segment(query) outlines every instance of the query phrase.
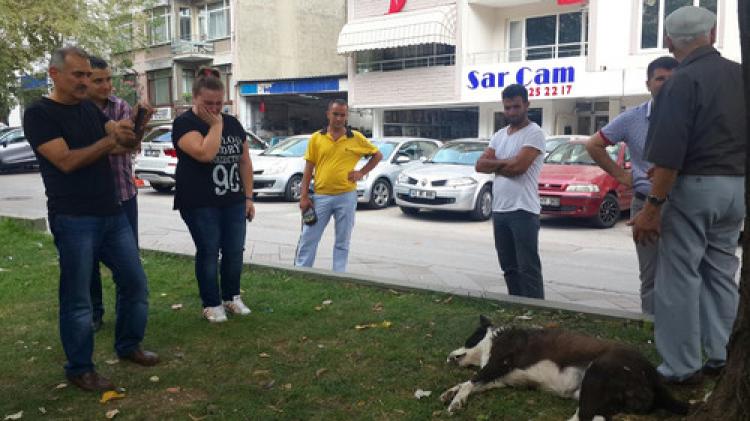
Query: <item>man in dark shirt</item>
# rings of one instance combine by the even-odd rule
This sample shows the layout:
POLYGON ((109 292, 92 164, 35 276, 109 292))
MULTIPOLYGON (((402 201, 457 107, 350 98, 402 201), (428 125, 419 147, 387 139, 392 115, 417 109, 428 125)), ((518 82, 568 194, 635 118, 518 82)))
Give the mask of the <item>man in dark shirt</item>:
POLYGON ((715 40, 715 15, 704 9, 690 6, 678 9, 666 18, 667 44, 680 64, 657 96, 648 135, 646 151, 647 159, 654 163, 652 186, 646 205, 634 220, 633 235, 636 242, 653 242, 659 238, 659 258, 655 283, 655 336, 657 349, 664 360, 657 370, 668 382, 682 384, 701 383, 704 374, 717 374, 726 362, 726 346, 737 311, 738 294, 735 276, 739 261, 735 254, 740 227, 745 214, 744 198, 746 141, 745 106, 741 65, 721 57, 712 45, 715 40), (703 363, 703 353, 708 360, 703 363))
POLYGON ((117 317, 115 329, 115 349, 119 357, 145 366, 158 363, 157 355, 141 349, 140 344, 144 336, 148 309, 146 276, 141 265, 133 232, 119 204, 108 155, 133 149, 137 144, 132 120, 110 121, 95 104, 86 100, 88 80, 92 73, 87 53, 76 47, 67 47, 53 51, 48 72, 54 83, 54 92, 29 106, 24 115, 24 131, 36 154, 48 199, 49 224, 59 255, 60 276, 59 293, 59 309, 61 341, 68 361, 65 367, 66 377, 76 386, 89 391, 114 389, 112 383, 96 373, 92 359, 94 340, 92 324, 92 308, 89 290, 94 262, 99 258, 111 269, 117 286, 117 317))

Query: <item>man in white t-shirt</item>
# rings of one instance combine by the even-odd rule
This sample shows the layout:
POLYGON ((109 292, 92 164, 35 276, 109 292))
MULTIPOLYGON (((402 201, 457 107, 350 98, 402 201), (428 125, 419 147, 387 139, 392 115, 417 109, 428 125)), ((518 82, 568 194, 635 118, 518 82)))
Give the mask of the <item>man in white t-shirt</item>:
POLYGON ((494 134, 487 149, 476 163, 476 171, 496 175, 493 184, 493 221, 495 245, 500 265, 504 275, 509 294, 533 298, 544 299, 544 291, 541 266, 538 250, 539 214, 541 209, 538 192, 538 178, 542 168, 545 146, 545 135, 541 128, 528 118, 528 92, 523 85, 513 84, 503 89, 502 98, 505 118, 510 124, 494 134))

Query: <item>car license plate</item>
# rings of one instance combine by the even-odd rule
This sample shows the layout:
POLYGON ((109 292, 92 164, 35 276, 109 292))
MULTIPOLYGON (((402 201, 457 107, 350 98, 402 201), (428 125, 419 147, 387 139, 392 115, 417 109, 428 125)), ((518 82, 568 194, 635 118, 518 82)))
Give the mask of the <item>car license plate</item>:
POLYGON ((144 155, 150 157, 158 157, 160 154, 158 149, 147 149, 145 150, 144 151, 144 155))
POLYGON ((543 206, 559 206, 560 204, 560 198, 558 197, 541 196, 540 199, 540 204, 543 206))
POLYGON ((423 190, 419 190, 411 189, 409 193, 409 196, 413 198, 432 199, 433 199, 437 196, 435 191, 423 190))

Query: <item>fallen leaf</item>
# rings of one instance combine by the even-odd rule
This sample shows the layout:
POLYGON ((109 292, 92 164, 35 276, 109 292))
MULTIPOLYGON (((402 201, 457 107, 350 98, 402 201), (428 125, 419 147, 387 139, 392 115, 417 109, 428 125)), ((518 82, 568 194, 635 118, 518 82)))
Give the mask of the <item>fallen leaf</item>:
POLYGON ((251 374, 254 376, 261 376, 270 375, 271 371, 269 370, 256 370, 251 374))
POLYGON ((558 322, 552 321, 545 324, 544 327, 549 329, 554 328, 559 328, 560 326, 560 324, 558 322))
POLYGON ((379 312, 383 311, 384 307, 383 303, 381 302, 377 302, 379 303, 374 304, 372 308, 373 311, 375 312, 379 312))
POLYGON ((519 320, 532 320, 533 318, 532 316, 526 315, 522 315, 520 316, 516 316, 516 319, 519 320))
POLYGON ((392 289, 389 289, 388 291, 393 294, 396 295, 400 295, 400 292, 397 291, 392 289))
POLYGON ((31 363, 33 363, 36 359, 37 358, 33 356, 31 357, 30 357, 27 361, 31 363))
POLYGON ((276 381, 273 379, 272 379, 269 381, 262 385, 266 389, 270 389, 274 386, 276 381))
POLYGON ((119 363, 119 359, 116 358, 114 359, 105 360, 105 363, 109 365, 114 365, 119 363))
POLYGON ((189 418, 194 421, 199 421, 204 419, 208 416, 198 417, 191 415, 193 414, 188 413, 189 418))
POLYGON ((18 420, 22 418, 24 413, 24 411, 23 411, 16 412, 18 413, 7 415, 5 416, 4 420, 18 420))
POLYGON ((273 405, 268 405, 267 407, 272 410, 278 413, 281 413, 285 412, 283 410, 278 408, 273 405))
POLYGON ((322 344, 318 344, 317 347, 320 349, 322 349, 326 347, 322 344))
POLYGON ((125 394, 117 392, 117 391, 110 390, 103 393, 100 400, 100 403, 104 404, 112 400, 119 399, 123 399, 125 396, 125 394))
POLYGON ((167 296, 167 293, 161 293, 160 296, 163 297, 167 296))
POLYGON ((179 393, 181 390, 181 388, 179 387, 170 387, 166 389, 166 392, 176 394, 174 393, 179 393))
POLYGON ((285 384, 281 387, 285 390, 291 390, 292 388, 292 384, 290 383, 286 383, 288 384, 285 384))
POLYGON ((315 371, 315 377, 318 378, 326 372, 329 370, 326 368, 322 368, 315 371))
POLYGON ((259 357, 262 358, 270 358, 270 354, 263 352, 259 354, 259 357))
POLYGON ((443 411, 441 410, 435 410, 437 411, 433 411, 432 416, 435 417, 441 416, 443 413, 443 411))
POLYGON ((451 296, 441 302, 444 304, 447 304, 451 302, 453 298, 453 296, 451 296))
POLYGON ((55 388, 56 389, 62 389, 67 387, 69 385, 66 383, 62 383, 58 384, 55 388))
POLYGON ((176 310, 182 309, 184 304, 178 303, 171 305, 171 309, 176 310))
POLYGON ((46 409, 43 407, 39 407, 38 409, 40 413, 45 414, 47 413, 46 409))
POLYGON ((361 400, 356 403, 357 406, 362 407, 366 405, 366 402, 361 400))
POLYGON ((109 411, 108 410, 105 414, 105 417, 108 419, 112 419, 116 417, 119 413, 119 410, 117 409, 113 409, 109 411))
POLYGON ((174 355, 176 358, 183 359, 185 355, 185 354, 181 352, 178 352, 174 353, 174 355))
POLYGON ((420 399, 424 397, 428 397, 431 395, 432 391, 426 391, 421 389, 417 389, 414 394, 414 397, 419 400, 420 399))
POLYGON ((405 411, 398 409, 394 409, 394 412, 399 414, 401 415, 405 415, 406 413, 405 411))
POLYGON ((313 308, 317 311, 321 311, 322 309, 322 307, 321 306, 317 306, 313 308))
POLYGON ((324 306, 330 305, 332 304, 332 300, 329 299, 322 301, 322 305, 326 305, 324 306))
POLYGON ((150 381, 155 383, 160 381, 158 380, 160 380, 158 376, 151 376, 149 379, 150 381))

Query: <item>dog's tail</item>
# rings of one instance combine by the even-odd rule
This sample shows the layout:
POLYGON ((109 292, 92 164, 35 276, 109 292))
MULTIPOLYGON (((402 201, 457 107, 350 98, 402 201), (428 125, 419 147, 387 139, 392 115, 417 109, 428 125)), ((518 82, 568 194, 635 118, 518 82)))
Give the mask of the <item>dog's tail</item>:
POLYGON ((686 402, 678 400, 674 397, 664 384, 659 381, 657 381, 655 385, 655 399, 654 403, 656 408, 660 408, 678 415, 687 415, 690 408, 690 404, 686 402))

